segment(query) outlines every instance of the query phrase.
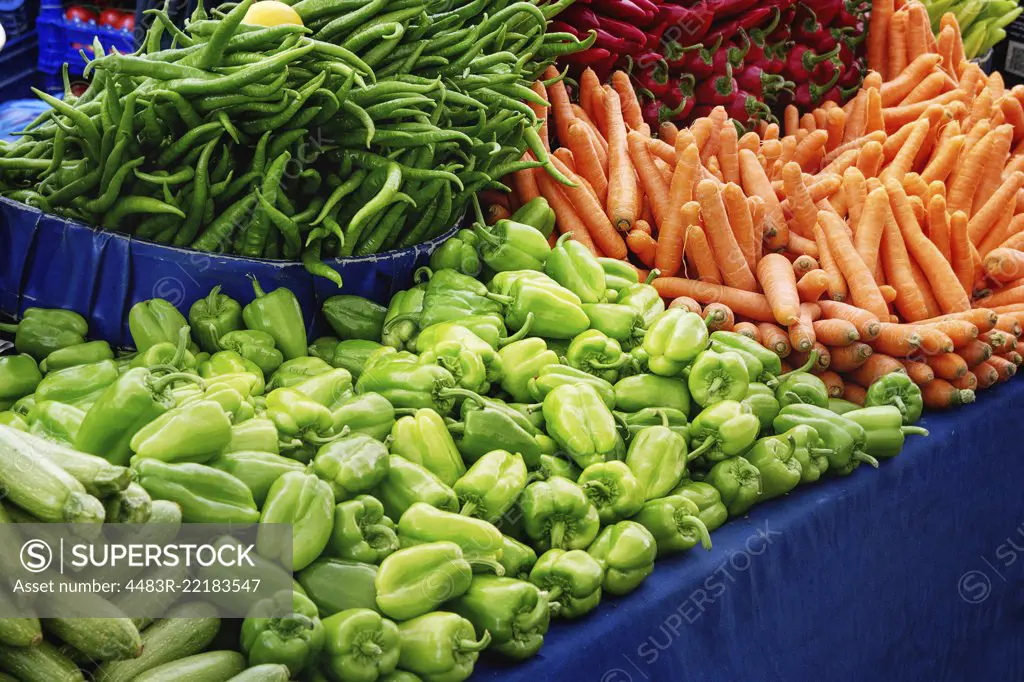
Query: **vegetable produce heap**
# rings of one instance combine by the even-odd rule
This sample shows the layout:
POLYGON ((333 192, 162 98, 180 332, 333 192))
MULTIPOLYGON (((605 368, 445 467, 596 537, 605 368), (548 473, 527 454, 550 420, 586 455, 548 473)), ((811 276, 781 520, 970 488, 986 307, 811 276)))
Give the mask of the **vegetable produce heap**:
POLYGON ((93 76, 89 89, 77 99, 68 92, 63 100, 37 92, 53 108, 34 122, 16 144, 0 143, 0 194, 70 218, 166 244, 251 257, 302 259, 310 271, 340 282, 338 274, 321 262, 322 258, 368 254, 417 244, 445 232, 461 215, 470 196, 519 167, 525 146, 540 151, 535 115, 523 100, 538 100, 526 85, 559 55, 586 47, 571 35, 545 32, 548 22, 573 0, 550 3, 476 1, 456 6, 447 0, 371 1, 302 0, 294 5, 295 22, 263 27, 244 22, 262 3, 245 0, 206 13, 201 4, 183 32, 172 24, 165 11, 149 10, 155 21, 138 53, 104 55, 100 44, 85 71, 93 76), (164 36, 171 35, 171 49, 160 49, 164 36))
MULTIPOLYGON (((179 607, 156 624, 116 617, 87 621, 46 621, 46 641, 37 619, 0 620, 0 670, 27 682, 83 679, 75 661, 92 659, 96 680, 286 680, 299 674, 335 680, 465 680, 483 649, 514 660, 534 656, 541 647, 551 618, 578 618, 597 608, 603 594, 626 595, 642 583, 662 560, 695 547, 711 548, 710 532, 764 500, 897 454, 922 411, 921 391, 905 374, 889 375, 870 386, 864 407, 829 398, 825 383, 802 367, 784 374, 779 355, 741 334, 708 330, 709 321, 681 307, 666 308, 658 291, 621 261, 596 258, 582 243, 561 239, 552 249, 545 238, 555 219, 542 198, 491 228, 475 226, 480 279, 443 266, 469 257, 465 250, 439 251, 417 285, 394 296, 387 308, 347 294, 326 300, 322 312, 337 335, 307 343, 301 308, 290 290, 262 291, 244 307, 216 289, 193 305, 187 317, 159 298, 135 304, 128 317, 136 352, 116 353, 104 341, 86 341, 88 323, 73 311, 30 309, 12 330, 17 354, 0 358, 0 482, 9 491, 0 510, 16 522, 293 523, 292 561, 298 577, 289 618, 268 618, 256 603, 242 626, 236 650, 211 650, 220 623, 202 602, 179 607)), ((273 558, 281 549, 257 538, 257 552, 273 558)))
POLYGON ((553 29, 582 37, 595 30, 597 38, 592 48, 562 58, 578 77, 588 66, 604 81, 617 68, 628 72, 639 92, 645 119, 652 127, 666 121, 685 123, 706 115, 714 106, 723 105, 731 118, 744 125, 773 118, 788 103, 807 111, 825 101, 844 102, 860 87, 864 69, 861 57, 868 3, 839 0, 770 0, 702 0, 693 3, 656 0, 596 0, 572 6, 553 23, 553 29))

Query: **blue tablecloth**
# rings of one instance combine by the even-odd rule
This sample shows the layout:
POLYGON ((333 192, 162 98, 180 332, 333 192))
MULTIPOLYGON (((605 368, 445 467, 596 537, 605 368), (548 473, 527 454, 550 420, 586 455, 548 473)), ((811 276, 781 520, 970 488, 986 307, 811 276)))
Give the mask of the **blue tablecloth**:
POLYGON ((863 466, 848 478, 829 480, 752 509, 748 518, 731 521, 713 534, 714 549, 658 561, 651 577, 631 596, 604 600, 598 609, 579 621, 556 621, 539 656, 513 667, 482 659, 473 680, 586 680, 595 682, 742 681, 905 681, 1024 680, 1024 408, 1024 379, 982 393, 976 405, 925 417, 921 423, 932 431, 929 438, 911 437, 903 453, 876 470, 863 466))

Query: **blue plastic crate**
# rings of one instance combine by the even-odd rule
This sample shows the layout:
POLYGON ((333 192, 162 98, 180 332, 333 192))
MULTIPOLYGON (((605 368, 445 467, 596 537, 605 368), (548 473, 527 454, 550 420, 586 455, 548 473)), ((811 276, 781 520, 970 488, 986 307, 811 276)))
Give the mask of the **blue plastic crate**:
POLYGON ((13 99, 23 95, 8 93, 5 86, 20 78, 25 71, 34 71, 37 57, 38 43, 35 33, 31 32, 9 40, 0 52, 0 100, 13 99))
POLYGON ((62 7, 43 4, 37 23, 39 39, 39 70, 49 74, 58 74, 64 63, 68 62, 71 73, 81 74, 86 63, 81 54, 82 50, 91 60, 93 53, 93 37, 98 37, 105 50, 115 49, 123 53, 129 53, 135 51, 135 37, 133 33, 110 28, 92 23, 73 22, 64 18, 62 7))
POLYGON ((26 34, 32 31, 34 19, 37 12, 38 4, 37 0, 0 0, 0 22, 9 40, 26 34))

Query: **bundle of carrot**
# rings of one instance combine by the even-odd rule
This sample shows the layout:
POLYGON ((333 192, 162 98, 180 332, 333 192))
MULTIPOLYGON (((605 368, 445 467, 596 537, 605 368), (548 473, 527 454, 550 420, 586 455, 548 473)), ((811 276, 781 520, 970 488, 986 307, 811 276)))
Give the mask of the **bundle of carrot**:
POLYGON ((762 124, 758 131, 742 134, 720 107, 684 130, 665 123, 656 132, 647 127, 626 73, 616 73, 605 86, 589 71, 580 78, 577 103, 552 69, 547 86, 534 85, 551 107, 538 109, 544 142, 549 143, 548 120, 560 145, 549 149, 554 163, 576 186, 560 185, 536 170, 519 171, 511 180, 510 207, 543 195, 556 212, 558 227, 600 255, 631 261, 639 268, 661 271, 653 284, 665 299, 706 314, 712 305, 722 325, 750 335, 797 367, 816 351, 816 366, 836 396, 862 403, 865 389, 884 373, 905 372, 922 387, 927 405, 941 408, 972 401, 974 392, 1011 377, 1023 358, 1017 349, 1024 313, 1024 88, 1005 89, 998 73, 988 76, 965 58, 956 17, 946 14, 939 37, 931 36, 927 14, 920 2, 877 0, 867 36, 870 72, 859 94, 844 107, 831 102, 803 115, 788 108, 782 125, 762 124))

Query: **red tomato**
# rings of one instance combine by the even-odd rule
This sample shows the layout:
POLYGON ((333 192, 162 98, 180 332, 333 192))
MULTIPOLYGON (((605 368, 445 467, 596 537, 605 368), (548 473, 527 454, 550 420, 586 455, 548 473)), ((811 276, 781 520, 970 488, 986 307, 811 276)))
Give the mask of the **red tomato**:
POLYGON ((105 9, 100 13, 98 21, 99 25, 114 28, 118 26, 122 17, 122 13, 114 9, 105 9))
POLYGON ((122 12, 121 17, 117 26, 121 30, 130 33, 134 31, 135 27, 135 18, 134 13, 126 12, 122 12))
POLYGON ((95 21, 97 18, 95 14, 84 7, 76 5, 72 5, 67 8, 65 12, 65 18, 70 21, 77 21, 83 23, 88 23, 90 20, 95 21))

